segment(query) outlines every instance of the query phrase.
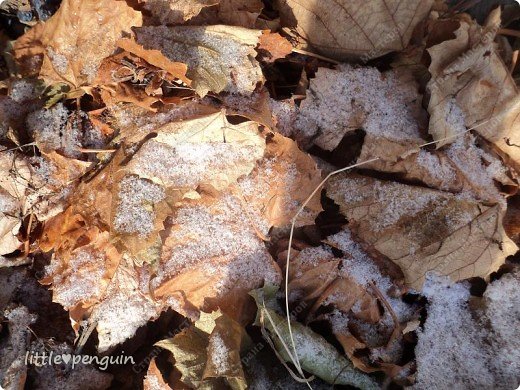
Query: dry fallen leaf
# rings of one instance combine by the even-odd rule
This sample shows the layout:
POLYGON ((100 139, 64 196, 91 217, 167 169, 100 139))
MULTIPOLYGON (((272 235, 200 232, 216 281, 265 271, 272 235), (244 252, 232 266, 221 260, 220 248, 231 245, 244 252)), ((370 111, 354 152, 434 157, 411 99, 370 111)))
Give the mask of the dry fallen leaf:
POLYGON ((161 372, 157 366, 155 358, 153 358, 150 363, 148 368, 147 373, 143 381, 143 390, 168 390, 172 389, 165 381, 163 377, 161 372))
POLYGON ((172 338, 159 341, 156 345, 168 350, 172 353, 174 365, 180 371, 182 383, 193 388, 216 388, 220 386, 229 387, 235 390, 241 390, 247 388, 240 358, 240 349, 247 340, 244 329, 235 321, 219 311, 209 313, 201 312, 200 317, 191 327, 183 330, 172 338))
POLYGON ((427 48, 432 60, 429 68, 432 78, 428 84, 431 95, 428 110, 431 116, 429 131, 436 140, 441 139, 438 146, 453 142, 454 138, 445 140, 443 138, 455 135, 457 127, 453 123, 462 122, 468 128, 476 127, 475 131, 495 146, 497 151, 510 160, 517 170, 520 165, 520 155, 518 145, 520 144, 518 114, 520 107, 520 100, 517 88, 508 68, 504 64, 497 51, 494 38, 500 25, 500 7, 491 13, 485 26, 481 27, 467 18, 459 18, 460 27, 455 31, 455 38, 427 48))
POLYGON ((366 147, 374 148, 378 141, 385 146, 378 149, 377 156, 384 159, 396 157, 422 142, 416 119, 416 113, 420 108, 420 100, 415 85, 403 82, 395 71, 382 74, 376 69, 367 67, 357 68, 347 65, 341 65, 336 69, 319 68, 315 79, 311 80, 307 98, 302 101, 295 124, 301 139, 306 139, 324 150, 332 150, 338 146, 344 137, 358 128, 362 128, 370 139, 366 147), (399 153, 387 146, 394 143, 399 153))
POLYGON ((239 27, 218 25, 203 27, 190 26, 168 27, 164 26, 152 27, 143 27, 136 30, 137 40, 144 48, 159 50, 172 61, 187 63, 188 67, 187 76, 193 81, 192 86, 200 96, 205 96, 209 91, 217 93, 223 91, 249 94, 253 92, 258 84, 263 82, 263 76, 259 64, 255 59, 256 53, 255 49, 262 33, 260 30, 252 30, 239 27))
POLYGON ((142 20, 140 12, 133 10, 125 1, 105 0, 64 0, 57 13, 40 28, 30 30, 27 40, 38 43, 30 49, 19 48, 15 50, 15 56, 24 57, 35 52, 43 54, 43 60, 39 74, 49 85, 61 82, 65 82, 76 88, 87 86, 94 80, 99 66, 103 59, 112 54, 117 47, 116 42, 122 37, 123 33, 130 33, 131 26, 141 26, 142 20))
POLYGON ((282 26, 292 27, 303 40, 304 47, 308 48, 328 57, 340 60, 354 60, 358 59, 367 60, 380 56, 389 52, 403 50, 409 42, 413 29, 429 12, 434 0, 420 1, 414 1, 378 0, 369 2, 356 0, 314 0, 303 3, 293 0, 277 0, 280 10, 282 26))
POLYGON ((504 210, 500 204, 485 205, 469 199, 459 198, 450 194, 428 189, 352 175, 341 175, 331 180, 327 185, 327 194, 339 204, 341 210, 349 220, 349 224, 359 237, 371 245, 378 251, 400 266, 405 276, 406 284, 420 291, 427 272, 432 271, 448 276, 455 281, 477 276, 485 277, 500 267, 506 257, 516 252, 517 247, 506 235, 502 226, 504 210))
POLYGON ((264 61, 269 62, 273 62, 278 59, 285 57, 292 52, 292 46, 289 41, 288 41, 279 34, 277 33, 265 33, 260 36, 258 49, 257 49, 260 53, 264 52, 266 53, 264 61))
POLYGON ((153 16, 162 24, 180 24, 191 19, 199 14, 203 8, 218 5, 220 0, 144 0, 145 3, 144 8, 152 13, 153 16))

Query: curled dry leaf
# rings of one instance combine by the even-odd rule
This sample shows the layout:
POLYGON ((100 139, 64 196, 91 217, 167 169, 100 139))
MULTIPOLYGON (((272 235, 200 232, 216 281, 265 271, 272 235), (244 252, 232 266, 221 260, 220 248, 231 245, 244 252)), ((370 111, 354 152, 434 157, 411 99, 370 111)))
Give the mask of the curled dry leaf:
MULTIPOLYGON (((292 333, 302 369, 319 377, 330 384, 355 386, 364 389, 377 389, 377 385, 371 377, 355 369, 350 361, 342 355, 320 335, 316 333, 309 328, 295 321, 291 321, 292 333)), ((278 354, 284 361, 289 363, 294 362, 283 345, 289 346, 291 355, 293 355, 291 339, 286 318, 278 313, 276 298, 277 287, 267 286, 262 289, 255 290, 250 293, 256 301, 258 310, 255 325, 262 327, 264 336, 269 335, 278 354)))
POLYGON ((164 26, 152 27, 144 27, 136 29, 137 40, 144 48, 160 50, 170 60, 188 64, 187 76, 193 81, 192 86, 200 96, 205 96, 209 91, 217 93, 223 91, 249 94, 253 92, 258 84, 263 82, 263 76, 259 65, 255 58, 256 54, 255 48, 262 33, 260 30, 252 30, 239 27, 218 25, 205 27, 191 26, 168 27, 164 26))
POLYGON ((22 220, 32 214, 36 218, 33 222, 44 221, 63 211, 69 198, 71 189, 75 186, 76 180, 86 172, 91 164, 87 162, 66 158, 54 152, 47 154, 43 152, 41 156, 28 158, 18 153, 2 151, 0 155, 1 176, 0 183, 0 199, 2 199, 0 213, 0 254, 5 255, 13 252, 21 247, 22 243, 19 233, 22 225, 22 220))
POLYGON ((477 276, 486 277, 503 263, 506 257, 515 253, 517 249, 516 245, 507 237, 502 226, 502 221, 504 210, 500 204, 485 205, 469 199, 460 198, 450 194, 428 189, 352 175, 341 175, 331 180, 327 186, 327 194, 336 202, 349 221, 351 227, 361 238, 401 267, 407 285, 418 290, 422 287, 427 272, 432 271, 448 276, 455 281, 477 276))
MULTIPOLYGON (((43 60, 39 74, 49 85, 56 83, 65 82, 75 88, 88 86, 94 79, 102 60, 112 54, 117 47, 116 42, 122 37, 123 33, 130 33, 133 26, 140 26, 142 22, 141 14, 129 6, 125 1, 107 0, 64 0, 56 14, 40 27, 29 30, 27 37, 22 39, 15 51, 15 58, 25 58, 29 55, 38 54, 43 55, 43 60)), ((38 72, 35 68, 32 72, 38 72)))
POLYGON ((244 329, 235 321, 219 311, 209 313, 201 312, 200 317, 193 325, 183 330, 172 338, 160 341, 156 345, 168 350, 172 353, 173 360, 175 367, 181 374, 180 382, 192 388, 213 388, 221 386, 229 387, 235 390, 246 389, 247 387, 240 357, 240 349, 247 340, 247 336, 244 329))
POLYGON ((181 80, 187 84, 190 85, 190 80, 186 78, 187 67, 184 63, 174 62, 171 61, 167 58, 158 50, 148 50, 144 48, 132 39, 125 38, 118 40, 117 45, 122 49, 143 59, 151 65, 152 65, 167 72, 173 78, 181 80))
POLYGON ((304 47, 308 48, 328 57, 340 60, 368 60, 385 54, 389 52, 402 50, 407 46, 416 25, 429 14, 433 0, 421 1, 408 0, 404 1, 390 0, 380 0, 367 2, 359 0, 314 0, 303 3, 293 0, 278 0, 282 25, 294 29, 298 36, 302 38, 304 47))
MULTIPOLYGON (((429 69, 432 77, 428 84, 431 95, 428 110, 431 116, 430 120, 429 131, 436 140, 456 134, 452 125, 453 111, 461 111, 465 127, 470 128, 477 126, 475 131, 495 146, 496 150, 509 160, 517 170, 520 165, 520 155, 519 120, 520 100, 516 85, 508 69, 501 59, 494 42, 495 35, 500 25, 500 6, 491 13, 485 26, 480 28, 474 21, 462 17, 458 20, 460 27, 454 32, 455 38, 442 42, 427 49, 432 61, 429 69)), ((439 141, 439 146, 452 142, 453 139, 439 141)))
POLYGON ((128 102, 153 111, 158 110, 152 107, 156 102, 161 101, 170 103, 179 102, 181 98, 163 98, 163 84, 166 82, 170 83, 180 81, 189 85, 190 81, 186 76, 187 68, 185 64, 169 61, 159 50, 146 50, 132 39, 122 38, 117 43, 124 51, 104 59, 99 68, 94 84, 100 89, 100 95, 105 104, 109 107, 119 102, 128 102))

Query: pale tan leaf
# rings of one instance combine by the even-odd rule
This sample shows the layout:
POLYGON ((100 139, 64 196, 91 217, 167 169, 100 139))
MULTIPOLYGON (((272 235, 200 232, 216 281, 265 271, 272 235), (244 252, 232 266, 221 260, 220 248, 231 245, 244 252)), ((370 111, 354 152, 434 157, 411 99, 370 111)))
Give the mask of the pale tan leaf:
POLYGON ((262 33, 260 30, 252 30, 239 27, 218 25, 203 27, 188 26, 170 27, 144 27, 136 30, 137 40, 144 48, 160 50, 171 61, 186 63, 188 67, 187 77, 193 80, 192 86, 200 96, 205 96, 209 91, 217 93, 223 91, 249 94, 253 92, 257 84, 263 82, 263 76, 259 64, 255 59, 256 53, 255 48, 262 33))
POLYGON ((167 188, 171 187, 178 190, 185 188, 190 189, 195 189, 199 186, 210 187, 219 191, 224 189, 235 182, 239 177, 249 174, 256 165, 256 161, 263 157, 265 146, 265 140, 256 123, 248 121, 238 125, 231 125, 222 111, 217 113, 188 120, 171 122, 155 130, 157 136, 146 142, 133 157, 130 163, 125 167, 125 171, 150 180, 167 188))
POLYGON ((342 175, 332 179, 327 186, 327 194, 339 204, 342 211, 348 219, 351 227, 362 239, 400 266, 405 275, 405 281, 411 288, 420 289, 425 279, 425 273, 432 271, 448 276, 455 281, 477 276, 486 277, 503 263, 506 257, 516 252, 517 247, 506 235, 502 226, 503 210, 500 204, 486 205, 470 200, 460 199, 453 195, 434 190, 357 176, 342 175))
POLYGON ((496 8, 490 15, 485 26, 480 28, 473 20, 464 19, 460 20, 460 27, 456 30, 454 39, 445 41, 428 49, 432 62, 429 70, 433 77, 428 84, 431 95, 428 110, 431 116, 429 130, 435 140, 439 140, 438 147, 454 141, 452 139, 443 139, 461 131, 460 122, 468 129, 476 126, 475 131, 495 146, 497 151, 518 170, 520 166, 520 139, 519 125, 520 99, 516 85, 508 69, 501 60, 493 41, 500 22, 500 8, 496 8))
POLYGON ((389 52, 402 50, 407 46, 415 26, 429 13, 433 0, 422 1, 374 0, 369 1, 355 0, 313 0, 304 2, 293 0, 277 0, 280 9, 282 26, 292 27, 302 39, 307 47, 321 54, 341 61, 349 59, 359 59, 366 60, 380 56, 389 52))
POLYGON ((144 8, 152 13, 153 16, 162 24, 180 24, 198 15, 203 8, 218 5, 221 0, 145 0, 144 8))

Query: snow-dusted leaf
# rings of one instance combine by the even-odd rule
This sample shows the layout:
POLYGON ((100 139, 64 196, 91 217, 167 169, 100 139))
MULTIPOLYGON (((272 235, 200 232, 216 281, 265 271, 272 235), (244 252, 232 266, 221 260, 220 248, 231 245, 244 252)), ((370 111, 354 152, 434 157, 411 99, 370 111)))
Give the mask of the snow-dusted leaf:
POLYGON ((190 308, 201 308, 207 311, 217 305, 221 307, 228 306, 240 295, 265 282, 275 282, 279 280, 279 271, 254 227, 256 222, 244 203, 236 196, 224 195, 217 199, 203 198, 198 201, 189 201, 175 210, 168 235, 165 240, 157 275, 151 282, 155 297, 170 302, 179 312, 189 314, 190 308))
POLYGON ((476 276, 486 277, 503 263, 506 257, 516 252, 517 247, 505 234, 502 224, 504 210, 501 204, 481 204, 473 200, 434 190, 391 182, 387 182, 365 177, 349 175, 341 175, 331 180, 327 185, 327 194, 336 202, 349 221, 350 225, 360 238, 371 245, 378 251, 400 266, 405 276, 406 283, 413 288, 420 289, 428 271, 435 271, 456 281, 476 276))
MULTIPOLYGON (((355 386, 364 389, 375 389, 379 387, 371 377, 355 369, 350 361, 342 355, 320 335, 296 321, 291 321, 292 333, 300 363, 303 370, 319 377, 330 384, 355 386)), ((250 293, 255 300, 258 308, 255 324, 268 330, 271 338, 279 354, 289 364, 292 360, 283 345, 289 346, 291 354, 293 353, 289 329, 286 318, 278 313, 275 308, 277 307, 276 298, 277 287, 267 286, 262 289, 255 290, 250 293)))
POLYGON ((240 351, 244 335, 244 330, 238 323, 219 311, 209 313, 201 312, 200 317, 192 326, 182 331, 170 339, 159 341, 156 345, 169 350, 173 355, 175 367, 181 372, 181 382, 193 388, 213 388, 219 383, 217 379, 222 378, 228 386, 235 390, 247 388, 240 358, 240 351))
MULTIPOLYGON (((516 85, 509 71, 498 54, 494 39, 496 32, 500 25, 500 8, 498 7, 490 15, 485 27, 480 27, 474 21, 463 18, 459 19, 460 26, 455 32, 455 38, 440 43, 427 49, 433 61, 429 68, 432 77, 428 84, 431 95, 428 110, 431 116, 429 131, 436 140, 455 134, 457 127, 452 126, 454 118, 460 117, 467 128, 479 126, 474 130, 495 146, 497 150, 508 158, 517 169, 520 165, 520 140, 519 121, 520 99, 516 85)), ((439 146, 452 142, 452 139, 439 141, 439 146)))
POLYGON ((304 3, 294 0, 277 0, 280 9, 282 26, 292 27, 303 40, 306 47, 315 50, 319 53, 339 60, 356 59, 366 60, 380 56, 392 51, 402 50, 406 47, 410 39, 414 28, 429 13, 433 0, 421 1, 407 0, 403 1, 393 0, 372 0, 368 1, 358 0, 312 0, 304 3))
POLYGON ((371 142, 367 142, 367 147, 376 147, 377 141, 386 142, 379 152, 384 152, 383 159, 396 159, 400 154, 421 142, 420 135, 415 115, 420 106, 420 100, 415 87, 412 83, 403 83, 395 72, 388 72, 381 74, 376 68, 354 68, 348 65, 340 65, 337 70, 324 68, 319 69, 315 78, 311 81, 309 91, 299 110, 296 126, 300 133, 299 138, 305 138, 325 150, 332 150, 337 147, 345 135, 359 128, 363 129, 371 137, 371 142), (396 150, 387 147, 394 142, 396 150))
POLYGON ((40 28, 35 33, 31 30, 27 33, 31 35, 37 34, 36 40, 38 44, 30 50, 34 51, 39 50, 43 55, 43 62, 39 75, 49 84, 65 82, 76 88, 89 85, 94 79, 101 61, 110 55, 117 47, 116 42, 125 32, 129 33, 132 26, 140 26, 142 22, 141 14, 129 6, 125 1, 105 0, 66 0, 61 3, 60 9, 40 28))
POLYGON ((200 96, 205 96, 209 91, 217 93, 224 91, 248 94, 253 92, 257 84, 263 82, 263 76, 259 64, 255 59, 256 53, 255 48, 258 44, 261 31, 223 25, 207 26, 208 27, 188 26, 168 27, 164 26, 136 28, 137 41, 145 48, 159 50, 172 61, 186 63, 188 67, 187 77, 193 80, 192 86, 200 96))
POLYGON ((288 287, 291 304, 296 308, 303 308, 300 314, 307 324, 316 319, 327 320, 331 323, 332 331, 344 348, 346 354, 352 361, 355 367, 365 372, 384 371, 393 377, 403 368, 398 365, 403 353, 401 325, 415 317, 413 309, 399 298, 404 292, 399 283, 400 279, 394 281, 385 263, 378 263, 357 243, 347 227, 340 232, 328 237, 323 246, 305 248, 291 257, 289 283, 288 287), (370 352, 361 356, 355 352, 362 349, 370 352), (323 315, 323 308, 333 308, 330 313, 323 315), (331 247, 341 252, 341 256, 335 256, 331 247))
POLYGON ((423 328, 418 331, 418 343, 415 349, 417 368, 415 389, 425 389, 433 387, 490 388, 516 388, 519 382, 519 328, 511 324, 517 323, 520 315, 516 302, 520 299, 519 278, 518 271, 489 283, 482 299, 471 297, 467 284, 454 283, 447 278, 430 276, 424 286, 423 294, 428 298, 428 314, 423 328))
MULTIPOLYGON (((275 132, 267 145, 264 158, 250 175, 246 176, 239 180, 238 188, 247 204, 258 212, 267 223, 269 227, 274 226, 283 226, 289 223, 303 203, 321 181, 321 176, 314 160, 307 154, 301 151, 295 142, 275 132)), ((297 221, 297 225, 312 224, 321 208, 319 201, 316 196, 310 201, 297 221)))
POLYGON ((125 169, 128 172, 150 180, 167 188, 172 187, 179 190, 185 188, 194 189, 200 186, 211 187, 217 190, 223 190, 242 176, 250 173, 256 165, 256 161, 263 157, 265 145, 265 139, 261 133, 258 125, 253 122, 245 122, 234 126, 228 122, 223 111, 218 113, 183 121, 171 122, 156 130, 157 136, 146 142, 133 157, 125 169))

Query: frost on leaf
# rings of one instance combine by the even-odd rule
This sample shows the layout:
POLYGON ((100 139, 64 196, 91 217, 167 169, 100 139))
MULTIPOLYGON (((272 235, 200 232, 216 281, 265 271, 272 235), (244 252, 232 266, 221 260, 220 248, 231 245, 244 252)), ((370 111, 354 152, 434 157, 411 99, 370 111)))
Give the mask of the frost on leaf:
POLYGON ((517 249, 516 245, 508 238, 502 226, 503 208, 500 204, 484 205, 472 200, 439 191, 391 182, 387 182, 361 176, 343 175, 331 180, 327 186, 327 193, 340 207, 341 211, 347 218, 351 227, 360 238, 401 267, 407 284, 416 289, 421 289, 427 271, 435 271, 443 275, 447 275, 454 281, 477 276, 486 277, 503 263, 506 257, 515 253, 517 249))
POLYGON ((222 25, 216 25, 206 27, 190 26, 168 27, 164 26, 150 27, 143 27, 136 30, 137 40, 144 48, 160 50, 170 60, 188 64, 187 76, 193 81, 192 86, 200 96, 205 96, 209 91, 217 93, 223 91, 249 94, 253 92, 257 84, 263 82, 263 76, 259 64, 255 59, 256 53, 255 49, 262 31, 222 25))
MULTIPOLYGON (((264 158, 251 174, 240 179, 238 184, 238 188, 246 203, 266 221, 268 227, 275 226, 279 227, 288 224, 306 199, 321 181, 320 172, 312 158, 300 150, 295 142, 290 139, 275 133, 270 141, 268 141, 264 158)), ((297 226, 312 224, 321 208, 318 198, 314 197, 307 205, 297 221, 297 226)))
POLYGON ((417 24, 428 15, 433 2, 432 0, 420 1, 377 0, 368 2, 360 0, 314 0, 303 2, 293 0, 277 0, 280 9, 282 25, 293 28, 297 36, 301 37, 303 46, 318 53, 338 60, 357 59, 368 60, 385 54, 391 51, 398 51, 404 49, 407 45, 417 24))
POLYGON ((181 374, 180 383, 193 388, 212 388, 219 387, 221 380, 233 389, 245 389, 247 385, 244 376, 240 355, 240 351, 248 338, 240 324, 220 311, 209 313, 201 312, 200 317, 194 324, 172 338, 159 341, 156 345, 171 352, 174 364, 181 374))
POLYGON ((188 202, 177 209, 172 217, 170 232, 165 240, 157 275, 151 283, 155 296, 173 304, 177 311, 187 314, 190 306, 207 310, 211 309, 218 305, 222 307, 228 306, 240 295, 266 282, 275 283, 279 280, 278 270, 265 246, 253 226, 254 220, 239 198, 229 195, 224 195, 217 199, 202 198, 199 202, 188 202))
MULTIPOLYGON (((430 120, 429 131, 436 140, 455 134, 454 129, 450 124, 453 111, 463 112, 463 122, 468 129, 477 126, 475 131, 494 145, 503 154, 509 157, 517 168, 520 163, 519 149, 516 145, 520 144, 518 115, 520 108, 520 100, 515 82, 511 76, 509 69, 504 65, 493 39, 500 25, 500 7, 491 13, 485 26, 480 28, 473 20, 459 19, 460 27, 454 32, 455 38, 430 47, 428 51, 432 59, 429 69, 432 77, 428 84, 428 88, 431 94, 428 110, 431 116, 430 120)), ((453 139, 439 141, 439 146, 453 141, 453 139)))
POLYGON ((124 32, 129 33, 132 26, 140 26, 142 21, 141 13, 133 9, 123 1, 101 0, 66 0, 61 3, 58 12, 36 31, 30 30, 28 34, 37 34, 38 47, 43 55, 43 61, 39 75, 49 84, 65 82, 76 88, 89 85, 94 79, 102 60, 112 54, 117 47, 116 42, 122 36, 124 32))
POLYGON ((164 186, 176 189, 194 189, 200 186, 210 187, 219 191, 224 189, 237 180, 240 176, 249 174, 255 166, 258 159, 262 158, 265 146, 265 141, 257 125, 253 122, 247 122, 237 125, 230 125, 222 111, 214 114, 182 121, 168 123, 156 130, 157 136, 146 142, 133 157, 131 161, 126 168, 127 172, 135 174, 164 186))
POLYGON ((345 135, 359 128, 363 129, 367 134, 366 147, 377 148, 377 152, 383 152, 382 158, 393 158, 421 142, 418 126, 414 115, 420 103, 418 95, 413 84, 407 84, 400 81, 397 73, 389 72, 382 74, 375 68, 355 68, 349 65, 340 65, 337 70, 322 68, 317 72, 316 78, 311 81, 307 98, 302 102, 296 121, 296 126, 302 137, 307 139, 324 150, 332 150, 338 146, 345 135))
MULTIPOLYGON (((268 132, 252 121, 231 125, 222 112, 197 116, 180 121, 178 115, 192 112, 188 106, 187 111, 177 109, 149 123, 153 132, 152 138, 140 127, 129 130, 121 148, 99 174, 79 185, 68 209, 47 224, 39 246, 46 251, 55 250, 45 282, 51 283, 55 292, 54 299, 68 309, 75 324, 81 315, 97 325, 100 350, 108 350, 132 335, 137 328, 170 307, 182 314, 194 318, 199 310, 233 310, 244 302, 247 292, 266 283, 280 283, 279 271, 264 243, 271 226, 284 226, 320 180, 320 172, 312 158, 299 150, 294 142, 278 134, 268 132), (107 256, 112 252, 119 260, 115 263, 107 256)), ((311 224, 320 209, 319 203, 313 202, 306 208, 303 221, 311 224)))

